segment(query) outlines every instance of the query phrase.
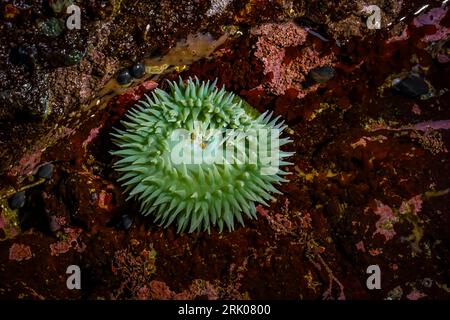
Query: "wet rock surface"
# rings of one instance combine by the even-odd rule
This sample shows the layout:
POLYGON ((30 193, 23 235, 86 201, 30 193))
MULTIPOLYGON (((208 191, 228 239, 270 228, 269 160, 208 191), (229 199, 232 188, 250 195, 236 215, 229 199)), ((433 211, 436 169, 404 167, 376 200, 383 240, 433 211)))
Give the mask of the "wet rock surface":
POLYGON ((429 90, 428 84, 421 77, 414 75, 410 75, 405 78, 401 80, 396 84, 393 87, 394 90, 399 93, 413 98, 423 95, 427 94, 429 90))
POLYGON ((314 69, 309 72, 309 78, 313 81, 317 83, 324 83, 333 78, 335 74, 335 72, 333 68, 328 66, 323 66, 325 67, 319 67, 314 69))
MULTIPOLYGON (((320 2, 316 1, 193 1, 136 2, 132 1, 80 2, 82 29, 59 28, 68 17, 65 9, 72 1, 2 3, 0 70, 0 298, 51 299, 57 298, 96 299, 270 299, 420 299, 449 298, 450 191, 449 180, 450 114, 448 41, 450 13, 439 1, 372 1, 382 10, 382 29, 373 31, 366 27, 365 1, 320 2), (140 214, 137 202, 126 201, 112 165, 110 133, 136 101, 156 87, 167 88, 164 79, 175 79, 179 76, 215 80, 244 99, 260 111, 271 110, 287 119, 289 137, 295 141, 288 149, 297 153, 291 159, 289 180, 270 204, 270 208, 258 207, 258 218, 230 233, 176 234, 174 228, 163 229, 140 214), (210 33, 215 40, 227 33, 227 38, 211 55, 165 69, 160 65, 153 66, 154 78, 147 79, 138 62, 167 55, 181 40, 198 33, 210 33), (67 290, 65 269, 74 263, 82 268, 83 290, 67 290), (367 267, 376 264, 382 268, 382 290, 367 290, 367 267), (105 102, 95 103, 112 82, 117 87, 105 102), (414 12, 427 3, 431 8, 414 17, 414 12), (121 69, 127 69, 127 75, 119 79, 121 69)), ((206 51, 204 44, 191 46, 206 51)))

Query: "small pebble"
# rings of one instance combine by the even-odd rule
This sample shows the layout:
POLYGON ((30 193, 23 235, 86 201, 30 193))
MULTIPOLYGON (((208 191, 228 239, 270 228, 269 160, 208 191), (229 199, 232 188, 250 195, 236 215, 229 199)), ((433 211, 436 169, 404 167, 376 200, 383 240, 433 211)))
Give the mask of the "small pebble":
POLYGON ((312 70, 309 73, 310 78, 317 83, 324 83, 331 79, 335 76, 335 71, 332 67, 328 66, 323 66, 325 67, 319 67, 312 70))
POLYGON ((118 73, 116 79, 117 83, 121 85, 124 85, 130 83, 132 78, 128 70, 129 69, 121 69, 118 73))
POLYGON ((23 207, 25 203, 26 198, 25 193, 23 190, 22 192, 18 192, 13 195, 9 200, 9 205, 11 209, 16 210, 14 209, 19 209, 23 207))
POLYGON ((52 177, 54 167, 53 164, 49 163, 44 165, 39 168, 37 173, 38 177, 42 178, 49 179, 52 177))
POLYGON ((405 78, 397 83, 393 87, 394 91, 398 92, 406 96, 413 98, 429 93, 429 87, 425 80, 420 77, 416 75, 410 75, 405 78))
POLYGON ((133 222, 133 220, 127 215, 123 215, 122 218, 122 225, 125 230, 127 230, 132 226, 133 222))
POLYGON ((139 62, 133 65, 130 71, 131 76, 135 78, 141 78, 145 73, 145 68, 144 64, 139 62))

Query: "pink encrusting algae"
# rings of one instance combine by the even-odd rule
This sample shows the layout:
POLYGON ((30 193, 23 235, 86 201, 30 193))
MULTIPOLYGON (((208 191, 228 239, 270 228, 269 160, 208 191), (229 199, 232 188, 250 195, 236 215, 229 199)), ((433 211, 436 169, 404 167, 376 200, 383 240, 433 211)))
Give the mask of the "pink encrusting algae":
POLYGON ((366 252, 365 246, 363 241, 362 240, 359 242, 355 244, 357 245, 355 245, 357 250, 362 252, 366 252))
POLYGON ((429 10, 414 18, 411 25, 405 27, 401 35, 395 36, 387 40, 387 43, 392 43, 398 41, 405 41, 410 38, 410 35, 414 29, 430 26, 434 26, 435 29, 433 33, 424 35, 421 40, 424 42, 429 43, 439 41, 446 38, 450 32, 450 28, 442 25, 442 21, 446 16, 448 11, 448 7, 437 7, 429 10))
POLYGON ((79 236, 82 232, 82 229, 78 228, 65 228, 64 230, 63 239, 55 243, 50 244, 50 251, 52 256, 57 256, 61 254, 66 253, 72 248, 79 252, 83 252, 87 246, 79 240, 79 236))
POLYGON ((433 8, 427 12, 417 17, 413 21, 413 25, 416 27, 430 26, 434 26, 437 30, 433 34, 427 35, 424 37, 423 41, 428 42, 433 42, 438 41, 445 38, 450 32, 450 28, 441 25, 442 21, 446 15, 449 7, 445 8, 441 7, 439 8, 433 8))
POLYGON ((422 199, 422 195, 417 195, 406 201, 403 201, 399 209, 400 214, 406 214, 411 213, 414 215, 418 215, 418 214, 422 209, 423 200, 422 199))
POLYGON ((15 261, 19 261, 28 260, 32 258, 32 254, 30 246, 27 245, 14 243, 10 248, 9 251, 9 259, 15 261))
POLYGON ((255 56, 260 59, 263 64, 265 74, 269 76, 269 80, 263 85, 269 92, 278 95, 283 95, 287 90, 292 88, 298 90, 298 98, 302 98, 308 93, 317 90, 317 84, 304 89, 303 85, 310 70, 327 65, 332 64, 333 56, 332 54, 322 56, 311 47, 304 46, 308 33, 305 29, 292 22, 280 23, 282 24, 271 23, 265 24, 252 30, 252 33, 258 37, 256 44, 255 56), (291 48, 295 48, 298 52, 288 59, 287 52, 291 48))
POLYGON ((379 220, 375 223, 376 230, 373 235, 380 234, 384 236, 386 241, 391 240, 396 234, 394 229, 394 225, 398 220, 393 211, 392 208, 384 204, 380 200, 375 200, 375 207, 373 210, 375 214, 379 216, 379 220))

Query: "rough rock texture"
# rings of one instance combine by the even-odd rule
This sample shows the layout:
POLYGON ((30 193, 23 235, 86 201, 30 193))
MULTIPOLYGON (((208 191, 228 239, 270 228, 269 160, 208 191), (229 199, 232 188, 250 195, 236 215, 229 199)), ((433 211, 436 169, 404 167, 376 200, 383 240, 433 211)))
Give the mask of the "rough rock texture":
POLYGON ((64 1, 3 3, 0 42, 0 172, 0 298, 60 299, 64 298, 83 299, 258 299, 279 298, 302 299, 449 299, 450 225, 449 159, 450 135, 448 32, 450 16, 448 8, 440 8, 441 2, 431 2, 435 19, 426 12, 413 16, 425 1, 374 1, 384 11, 382 30, 367 30, 361 10, 367 1, 287 1, 283 0, 211 1, 82 1, 82 30, 60 31, 55 20, 63 17, 64 1), (258 205, 259 219, 231 233, 177 235, 172 227, 163 229, 138 214, 138 203, 125 200, 108 152, 113 148, 109 134, 138 99, 156 87, 165 88, 164 78, 175 79, 179 76, 214 79, 261 111, 271 110, 287 119, 288 135, 295 141, 286 149, 296 152, 288 181, 281 189, 284 194, 274 198, 269 209, 258 205), (146 79, 127 88, 121 87, 106 105, 83 108, 94 100, 118 70, 148 56, 163 56, 182 39, 202 31, 218 37, 232 29, 233 34, 207 58, 169 70, 157 79, 146 79), (428 85, 428 93, 415 97, 399 94, 392 87, 410 76, 419 77, 428 85), (67 290, 65 269, 74 263, 82 269, 82 290, 67 290), (377 263, 382 271, 382 290, 366 289, 367 267, 377 263), (323 66, 333 67, 334 77, 323 83, 307 83, 310 71, 323 66), (53 173, 48 180, 27 176, 49 161, 53 164, 53 173), (13 211, 7 201, 19 189, 26 192, 25 206, 13 211), (133 224, 125 229, 123 215, 133 224))

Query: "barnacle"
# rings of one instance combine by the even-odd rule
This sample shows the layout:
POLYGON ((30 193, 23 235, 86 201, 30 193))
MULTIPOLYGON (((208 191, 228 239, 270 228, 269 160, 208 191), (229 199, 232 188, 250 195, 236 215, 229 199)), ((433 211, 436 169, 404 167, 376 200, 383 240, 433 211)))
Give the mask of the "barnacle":
POLYGON ((290 165, 282 159, 289 156, 293 153, 280 151, 280 146, 290 142, 289 138, 281 138, 280 134, 285 127, 278 117, 273 120, 267 112, 261 115, 232 93, 216 88, 216 82, 201 82, 197 79, 184 82, 180 79, 179 83, 169 82, 170 92, 157 89, 137 103, 136 107, 128 112, 126 121, 122 121, 125 130, 115 129, 113 141, 119 149, 110 152, 118 158, 113 167, 122 174, 119 179, 128 194, 128 199, 135 198, 140 204, 140 210, 143 215, 153 215, 156 222, 166 227, 175 221, 178 227, 177 232, 203 230, 210 232, 210 226, 217 226, 221 233, 225 225, 230 230, 234 229, 235 220, 244 225, 243 214, 250 218, 256 218, 255 202, 265 204, 271 197, 270 193, 280 193, 273 185, 287 181, 282 177, 288 173, 281 170, 279 166, 290 165))

